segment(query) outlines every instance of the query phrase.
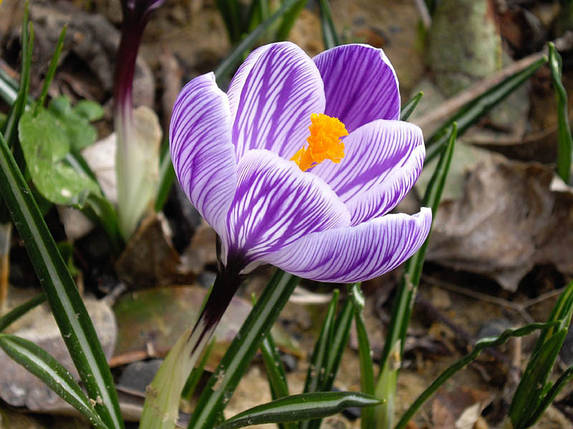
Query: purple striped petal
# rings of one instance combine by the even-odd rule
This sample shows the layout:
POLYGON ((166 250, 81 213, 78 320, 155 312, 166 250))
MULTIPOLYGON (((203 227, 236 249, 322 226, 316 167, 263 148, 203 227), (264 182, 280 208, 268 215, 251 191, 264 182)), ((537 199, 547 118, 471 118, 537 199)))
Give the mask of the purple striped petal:
POLYGON ((182 90, 175 103, 170 128, 170 144, 171 156, 175 172, 183 189, 192 203, 211 226, 220 234, 225 233, 225 220, 234 192, 237 180, 237 170, 233 146, 231 140, 231 118, 227 95, 216 86, 214 73, 208 73, 193 79, 182 90))
POLYGON ((247 264, 255 261, 270 252, 274 252, 309 234, 327 229, 349 225, 349 213, 345 206, 324 181, 313 175, 302 172, 293 162, 280 158, 275 154, 265 150, 255 150, 247 152, 238 165, 238 184, 227 222, 227 237, 224 243, 224 260, 227 253, 247 264))
POLYGON ((357 129, 344 139, 345 155, 339 164, 324 162, 313 168, 312 173, 322 177, 333 189, 350 210, 352 218, 351 223, 355 225, 385 214, 391 210, 400 202, 413 186, 421 172, 425 155, 425 148, 420 128, 412 124, 400 121, 376 120, 357 129))
POLYGON ((339 119, 346 125, 347 130, 351 132, 361 126, 376 119, 398 119, 400 112, 400 96, 398 88, 398 81, 392 65, 382 50, 365 45, 352 44, 339 46, 325 51, 313 58, 323 78, 326 97, 326 107, 324 113, 339 119))
POLYGON ((413 216, 402 214, 387 215, 357 226, 324 231, 309 235, 275 253, 267 255, 264 260, 288 272, 304 278, 325 282, 355 282, 369 280, 392 270, 405 261, 420 248, 430 231, 432 215, 430 208, 422 208, 420 212, 413 216))
POLYGON ((322 113, 324 109, 324 92, 322 80, 318 71, 312 60, 297 46, 289 42, 283 42, 264 46, 253 52, 241 66, 231 82, 228 93, 232 114, 234 118, 233 131, 233 141, 236 147, 237 160, 241 158, 248 149, 267 149, 285 158, 289 159, 305 144, 311 113, 322 113))

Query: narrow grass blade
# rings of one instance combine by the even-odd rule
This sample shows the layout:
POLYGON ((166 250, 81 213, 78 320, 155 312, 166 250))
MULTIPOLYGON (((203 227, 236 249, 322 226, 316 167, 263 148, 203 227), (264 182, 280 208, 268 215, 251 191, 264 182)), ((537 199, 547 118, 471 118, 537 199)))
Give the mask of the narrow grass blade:
POLYGON ((161 212, 168 198, 170 190, 175 180, 175 172, 171 160, 169 150, 169 142, 162 144, 161 162, 160 160, 159 175, 160 179, 159 182, 157 195, 155 200, 155 204, 154 208, 156 212, 161 212))
POLYGON ((537 341, 532 353, 533 354, 537 353, 542 348, 544 343, 559 330, 568 329, 573 313, 573 282, 571 282, 559 297, 553 308, 547 321, 552 321, 559 322, 559 325, 555 327, 551 327, 543 331, 537 341))
POLYGON ((92 425, 99 429, 108 429, 95 410, 91 402, 71 375, 58 361, 41 348, 32 342, 12 335, 0 334, 0 346, 8 356, 21 365, 41 380, 47 385, 59 396, 71 405, 87 418, 92 425))
POLYGON ((329 1, 327 0, 320 0, 319 4, 320 10, 320 16, 323 41, 326 49, 329 49, 339 45, 340 43, 336 29, 332 17, 329 1))
POLYGON ((560 296, 553 309, 548 322, 555 324, 544 329, 537 342, 512 400, 508 413, 515 429, 526 428, 533 424, 543 412, 548 404, 545 397, 550 389, 549 378, 568 331, 573 313, 573 281, 560 296))
POLYGON ((216 429, 233 429, 258 424, 289 422, 295 422, 303 420, 322 418, 335 414, 349 407, 365 407, 377 405, 380 401, 369 395, 351 392, 314 392, 290 396, 273 401, 269 403, 257 406, 243 412, 229 419, 216 429))
POLYGON ((243 23, 241 15, 241 5, 238 0, 217 0, 216 5, 224 21, 231 43, 234 44, 240 40, 243 28, 243 23))
POLYGON ((62 51, 66 33, 67 27, 65 25, 62 29, 53 54, 50 62, 48 70, 44 79, 43 85, 40 96, 38 100, 37 106, 43 107, 48 91, 54 77, 62 51))
POLYGON ((322 372, 324 373, 334 331, 335 321, 337 305, 339 297, 339 290, 334 290, 333 295, 327 310, 323 323, 319 337, 315 345, 307 373, 305 382, 304 393, 316 392, 320 390, 322 372))
POLYGON ((278 270, 266 287, 222 359, 216 371, 210 379, 203 391, 188 426, 191 429, 213 429, 218 415, 230 399, 237 385, 247 368, 263 338, 277 318, 298 283, 298 278, 278 270))
POLYGON ((264 338, 260 347, 268 379, 273 400, 290 395, 286 377, 286 373, 277 348, 271 333, 267 333, 264 338))
POLYGON ((558 175, 567 183, 569 182, 571 171, 572 154, 573 146, 573 141, 568 117, 567 94, 562 82, 562 60, 560 55, 557 51, 554 44, 549 42, 549 65, 551 70, 553 85, 555 89, 557 102, 558 126, 558 144, 557 171, 558 175))
POLYGON ((22 52, 21 50, 22 64, 18 94, 16 100, 12 105, 3 129, 2 133, 10 148, 15 146, 17 139, 18 122, 24 111, 28 98, 30 82, 30 76, 32 53, 34 34, 32 25, 28 20, 28 3, 25 4, 24 15, 22 25, 21 38, 22 52))
POLYGON ((12 78, 6 74, 6 72, 0 67, 0 98, 6 103, 10 106, 14 103, 17 98, 18 94, 18 86, 16 82, 14 82, 12 78))
POLYGON ((29 188, 12 155, 4 138, 0 134, 0 191, 20 236, 23 240, 37 276, 43 288, 63 338, 90 397, 97 402, 95 406, 97 412, 110 428, 122 428, 123 424, 111 373, 91 320, 87 312, 74 282, 45 223, 29 188))
MULTIPOLYGON (((405 340, 415 296, 421 277, 426 250, 429 242, 429 236, 421 247, 405 264, 405 271, 393 305, 391 320, 382 355, 381 369, 376 388, 376 396, 386 402, 375 408, 377 428, 391 427, 393 422, 395 393, 398 373, 401 365, 405 340)), ((430 207, 435 218, 451 162, 457 134, 457 126, 454 122, 448 137, 448 144, 443 150, 441 157, 428 185, 426 192, 422 201, 422 206, 430 207)))
POLYGON ((529 420, 525 422, 523 427, 531 427, 537 422, 549 405, 554 401, 556 397, 559 393, 573 378, 573 367, 569 367, 558 379, 553 385, 549 391, 547 392, 538 406, 536 412, 532 414, 529 420))
POLYGON ((453 364, 440 374, 440 375, 414 402, 408 409, 396 425, 394 429, 404 429, 409 421, 416 413, 426 400, 430 398, 438 389, 441 386, 457 372, 462 369, 478 357, 485 348, 498 346, 504 343, 511 337, 519 337, 528 335, 536 330, 544 329, 554 324, 553 321, 548 323, 533 323, 517 329, 509 330, 504 331, 500 336, 492 338, 485 338, 478 341, 471 352, 453 364))
MULTIPOLYGON (((401 340, 400 355, 403 348, 403 343, 405 339, 407 327, 409 323, 411 309, 415 292, 420 280, 428 241, 428 238, 420 249, 407 261, 401 285, 397 295, 391 318, 391 324, 386 339, 385 345, 382 356, 382 367, 386 363, 397 342, 401 340)), ((457 133, 457 128, 454 122, 448 137, 448 144, 443 150, 441 157, 428 185, 421 205, 431 207, 434 218, 435 217, 441 198, 448 172, 451 164, 457 133)))
POLYGON ((214 336, 209 344, 205 349, 201 358, 198 365, 192 370, 190 375, 183 389, 182 393, 182 397, 185 399, 190 400, 193 395, 198 384, 204 371, 205 367, 210 356, 216 343, 216 339, 214 336))
POLYGON ((334 380, 339 368, 342 357, 350 336, 350 332, 352 324, 354 309, 351 299, 347 299, 338 316, 335 324, 327 358, 323 379, 321 382, 320 390, 325 391, 331 390, 333 385, 334 380))
POLYGON ((249 9, 247 14, 247 18, 246 25, 243 29, 245 33, 253 31, 260 23, 267 19, 270 15, 269 0, 251 0, 251 4, 249 5, 249 9))
MULTIPOLYGON (((374 372, 374 366, 370 344, 363 316, 364 298, 359 283, 356 283, 351 286, 351 297, 354 310, 354 318, 357 336, 361 378, 361 391, 366 394, 374 395, 375 391, 374 372)), ((361 411, 361 429, 367 429, 375 427, 375 416, 373 408, 366 408, 361 411)))
POLYGON ((275 40, 280 41, 288 39, 290 32, 296 21, 298 17, 308 2, 308 0, 298 0, 294 6, 284 15, 282 19, 279 27, 275 35, 275 40))
POLYGON ((407 121, 416 108, 423 96, 423 92, 419 91, 418 93, 404 104, 401 109, 400 120, 405 121, 407 121))
MULTIPOLYGON (((350 331, 354 313, 354 308, 350 299, 347 299, 334 325, 327 351, 325 366, 318 371, 320 376, 320 383, 318 387, 318 391, 325 392, 332 390, 334 380, 339 368, 342 357, 350 336, 350 331)), ((318 429, 322 421, 319 419, 305 422, 309 429, 318 429)))
POLYGON ((427 151, 426 156, 426 163, 440 154, 443 147, 447 144, 448 138, 448 131, 453 123, 456 122, 458 126, 458 135, 462 135, 470 126, 474 124, 500 102, 509 95, 532 76, 540 67, 547 63, 548 59, 543 57, 533 63, 528 67, 508 77, 490 89, 466 104, 455 114, 443 123, 441 126, 426 142, 427 151))
POLYGON ((291 9, 299 0, 285 0, 280 7, 274 14, 259 25, 238 44, 227 58, 219 65, 215 71, 219 85, 221 86, 221 82, 241 60, 246 52, 254 46, 259 39, 271 25, 291 9))
POLYGON ((29 311, 33 309, 45 301, 45 294, 40 294, 16 307, 7 313, 0 317, 0 332, 4 331, 7 327, 24 315, 29 311))
MULTIPOLYGON (((271 392, 272 399, 275 400, 289 396, 289 391, 284 366, 282 362, 275 343, 270 332, 265 335, 260 347, 267 376, 271 392)), ((284 422, 286 423, 277 423, 278 429, 295 429, 298 427, 293 424, 284 422)))

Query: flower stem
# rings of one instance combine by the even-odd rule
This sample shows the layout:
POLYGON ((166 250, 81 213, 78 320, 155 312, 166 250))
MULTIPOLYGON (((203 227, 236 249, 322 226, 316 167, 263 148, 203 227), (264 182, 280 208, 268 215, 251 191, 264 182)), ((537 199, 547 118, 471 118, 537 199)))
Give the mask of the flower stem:
POLYGON ((147 387, 146 398, 140 425, 140 429, 173 429, 177 420, 179 400, 186 381, 202 351, 208 343, 220 320, 231 301, 242 281, 235 264, 230 265, 219 272, 209 296, 193 328, 188 330, 181 336, 164 361, 151 384, 147 387))
POLYGON ((136 130, 132 92, 137 57, 144 30, 150 16, 151 11, 162 2, 133 2, 126 0, 122 2, 123 8, 123 19, 120 44, 117 53, 114 86, 114 93, 115 127, 117 144, 116 163, 117 189, 119 224, 123 238, 127 240, 135 230, 139 221, 147 210, 151 208, 150 204, 156 190, 154 180, 149 178, 156 175, 158 159, 157 147, 146 141, 140 141, 141 137, 136 130))

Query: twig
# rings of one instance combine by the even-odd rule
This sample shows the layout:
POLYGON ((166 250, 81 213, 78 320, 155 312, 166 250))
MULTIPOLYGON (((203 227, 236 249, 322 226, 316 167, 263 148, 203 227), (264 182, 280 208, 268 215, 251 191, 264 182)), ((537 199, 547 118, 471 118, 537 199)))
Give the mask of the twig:
MULTIPOLYGON (((510 76, 525 69, 539 59, 546 55, 546 48, 541 51, 530 55, 507 66, 491 76, 476 83, 456 96, 442 103, 437 109, 433 109, 427 114, 411 121, 423 129, 425 135, 429 135, 433 132, 446 120, 466 104, 510 76)), ((573 46, 573 32, 569 31, 554 41, 556 47, 559 51, 570 50, 573 46)))
MULTIPOLYGON (((438 321, 448 327, 455 334, 457 338, 463 341, 466 347, 469 347, 475 343, 475 338, 468 332, 448 318, 427 300, 418 295, 415 304, 423 310, 427 316, 434 320, 438 321)), ((510 359, 504 354, 494 349, 488 348, 483 351, 488 354, 498 361, 506 365, 510 370, 513 365, 510 359)))
POLYGON ((425 135, 428 136, 433 132, 446 120, 466 104, 496 85, 508 77, 518 72, 523 70, 544 56, 544 52, 539 52, 528 56, 504 68, 490 77, 480 81, 473 85, 456 96, 446 101, 436 108, 431 110, 429 113, 418 118, 414 118, 412 122, 421 127, 425 135))
POLYGON ((504 299, 467 289, 458 286, 450 283, 445 282, 430 276, 424 276, 424 281, 432 285, 455 293, 473 298, 480 301, 492 303, 492 304, 508 308, 519 313, 527 323, 531 323, 535 320, 527 313, 525 309, 527 305, 511 302, 504 299))

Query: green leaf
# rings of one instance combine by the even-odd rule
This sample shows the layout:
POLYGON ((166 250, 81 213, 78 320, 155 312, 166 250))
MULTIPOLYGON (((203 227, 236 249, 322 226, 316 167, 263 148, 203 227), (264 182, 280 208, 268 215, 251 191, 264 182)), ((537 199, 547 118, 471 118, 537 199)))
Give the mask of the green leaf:
POLYGON ((334 379, 338 371, 342 357, 350 336, 350 332, 354 313, 354 308, 350 299, 347 299, 338 316, 335 323, 332 337, 327 355, 326 365, 321 382, 320 390, 325 391, 330 391, 333 385, 334 379))
POLYGON ((438 130, 426 141, 427 152, 426 153, 426 164, 441 153, 443 147, 447 144, 449 131, 452 124, 456 121, 458 128, 458 135, 461 136, 465 131, 526 81, 542 66, 549 60, 545 57, 542 57, 526 68, 506 78, 499 83, 467 103, 458 111, 442 124, 438 130))
POLYGON ((298 0, 294 6, 290 10, 284 14, 279 27, 275 35, 275 40, 279 41, 288 39, 291 30, 299 16, 302 11, 305 7, 309 0, 298 0))
POLYGON ((241 10, 242 6, 238 0, 216 0, 216 5, 222 17, 226 27, 231 44, 237 43, 241 37, 243 29, 243 23, 241 10))
POLYGON ((419 91, 416 95, 406 102, 402 107, 400 116, 400 120, 405 121, 409 120, 408 119, 415 110, 416 108, 423 96, 423 92, 419 91))
POLYGON ((0 192, 10 212, 14 224, 23 240, 37 276, 43 288, 65 343, 90 397, 97 401, 95 407, 97 412, 110 429, 123 427, 117 396, 109 367, 92 323, 72 278, 45 223, 28 186, 14 159, 2 135, 0 135, 0 192))
POLYGON ((323 41, 326 49, 330 49, 340 44, 336 28, 332 19, 332 15, 329 2, 328 0, 320 0, 319 4, 320 10, 320 16, 323 41))
POLYGON ((95 410, 91 402, 71 375, 58 361, 41 348, 32 342, 25 339, 10 335, 4 334, 0 334, 0 346, 8 356, 21 365, 41 380, 47 385, 59 396, 71 405, 87 418, 91 424, 100 429, 108 429, 95 410))
POLYGON ((229 419, 216 429, 233 429, 258 424, 290 422, 295 422, 303 420, 323 418, 337 413, 349 407, 365 407, 377 405, 380 401, 369 395, 351 392, 314 392, 290 396, 273 401, 269 403, 257 406, 243 412, 229 419))
POLYGON ((99 194, 99 185, 89 177, 80 174, 65 160, 70 150, 70 142, 69 137, 50 112, 41 109, 35 117, 31 110, 24 113, 19 124, 19 135, 24 156, 30 175, 35 186, 43 197, 56 204, 71 205, 82 208, 89 194, 99 194))
POLYGON ((534 425, 539 419, 547 408, 554 400, 559 393, 573 378, 573 367, 569 367, 558 379, 551 387, 542 399, 534 413, 531 416, 529 420, 524 423, 524 427, 530 427, 534 425))
POLYGON ((508 413, 515 429, 525 428, 535 423, 549 404, 545 395, 554 393, 548 381, 558 355, 567 334, 573 312, 573 281, 560 296, 553 309, 548 321, 551 325, 544 329, 535 346, 526 368, 514 395, 508 413))
POLYGON ((269 0, 251 0, 247 14, 246 24, 243 28, 243 32, 246 33, 250 32, 256 28, 260 24, 270 16, 269 0))
POLYGON ((329 305, 324 319, 319 337, 315 345, 307 373, 304 390, 305 393, 316 392, 321 390, 321 380, 325 370, 334 330, 337 305, 339 297, 339 289, 333 290, 333 295, 329 305))
MULTIPOLYGON (((376 396, 386 401, 376 409, 378 427, 392 426, 394 411, 394 404, 397 375, 401 365, 405 340, 415 296, 421 277, 425 255, 429 240, 429 236, 421 247, 406 263, 403 276, 393 306, 390 326, 387 333, 381 361, 381 373, 378 380, 376 390, 376 396)), ((429 206, 432 210, 433 217, 435 218, 451 162, 457 134, 457 126, 454 122, 448 137, 448 145, 444 148, 436 168, 429 183, 422 202, 422 206, 429 206)))
POLYGON ((245 37, 241 41, 217 68, 215 71, 219 85, 221 86, 221 81, 225 80, 227 76, 236 65, 242 60, 245 53, 255 45, 255 44, 271 25, 294 7, 300 0, 285 0, 280 7, 274 14, 259 25, 249 34, 245 37))
POLYGON ((4 331, 7 327, 31 310, 39 305, 44 302, 46 298, 44 294, 40 294, 35 297, 31 299, 16 307, 7 313, 0 317, 0 332, 4 331))
POLYGON ((571 172, 571 168, 573 144, 573 140, 569 123, 567 101, 567 93, 563 85, 561 72, 562 68, 562 60, 553 43, 549 41, 549 65, 551 70, 553 85, 555 89, 557 102, 558 128, 558 143, 557 174, 568 184, 571 172))
POLYGON ((85 99, 73 108, 68 98, 64 96, 52 99, 48 108, 48 112, 52 114, 53 119, 56 123, 65 133, 67 137, 70 151, 77 152, 94 143, 97 138, 97 133, 94 127, 90 123, 89 117, 100 118, 102 112, 96 111, 103 108, 96 103, 85 99))
POLYGON ((160 179, 159 182, 157 195, 155 201, 155 212, 161 212, 169 195, 169 193, 175 179, 175 172, 171 160, 169 150, 169 143, 164 143, 161 147, 159 174, 160 179))
MULTIPOLYGON (((354 317, 356 329, 360 364, 361 379, 361 391, 366 394, 375 395, 374 372, 374 364, 372 358, 372 353, 367 331, 365 325, 363 316, 364 298, 359 283, 356 283, 351 286, 351 297, 354 309, 354 317)), ((375 427, 375 418, 374 409, 370 408, 362 409, 361 420, 361 428, 364 429, 375 427)))
POLYGON ((182 392, 182 397, 188 400, 190 400, 195 391, 196 387, 198 384, 204 371, 204 369, 216 343, 216 338, 214 337, 204 351, 198 365, 192 370, 187 380, 182 392))
POLYGON ((37 106, 42 107, 44 106, 45 98, 46 98, 52 81, 54 77, 59 60, 63 47, 67 26, 64 26, 61 31, 56 46, 54 53, 52 56, 48 70, 48 71, 45 77, 41 93, 38 102, 37 106))
POLYGON ((266 372, 270 387, 273 400, 290 395, 286 377, 286 373, 277 348, 271 333, 270 332, 265 335, 260 347, 266 372))
POLYGON ((218 415, 230 399, 236 387, 256 352, 264 336, 270 329, 298 283, 298 278, 278 270, 265 289, 240 329, 237 335, 222 359, 217 369, 203 390, 189 424, 188 429, 213 429, 218 415))
MULTIPOLYGON (((17 98, 18 94, 18 84, 6 73, 4 69, 0 68, 0 98, 9 105, 13 105, 17 98)), ((1 129, 4 129, 4 125, 3 125, 1 129)))
POLYGON ((476 359, 485 348, 498 346, 504 343, 511 337, 519 337, 528 335, 537 330, 544 329, 550 326, 554 326, 556 322, 549 322, 547 323, 533 323, 517 329, 509 329, 503 332, 500 336, 491 338, 484 338, 476 342, 472 352, 468 354, 453 364, 440 374, 440 376, 421 394, 416 399, 404 414, 395 427, 395 429, 401 429, 405 427, 409 421, 415 414, 423 404, 429 398, 449 379, 457 372, 476 359))
POLYGON ((22 49, 21 53, 22 61, 22 68, 20 74, 20 81, 19 88, 16 99, 12 105, 7 119, 3 127, 2 133, 9 147, 16 146, 18 123, 23 113, 27 103, 29 91, 32 54, 34 36, 33 27, 29 20, 28 2, 25 2, 24 15, 22 23, 21 38, 21 43, 22 49))
MULTIPOLYGON (((391 325, 387 334, 384 350, 382 356, 382 366, 386 363, 397 342, 401 340, 400 351, 401 356, 408 326, 415 292, 420 280, 428 242, 428 238, 418 251, 406 262, 405 270, 392 313, 391 320, 391 325)), ((444 148, 437 166, 431 178, 422 201, 421 206, 431 207, 433 217, 435 218, 451 163, 457 134, 457 127, 454 123, 448 137, 448 145, 444 148)))
MULTIPOLYGON (((269 383, 271 394, 273 400, 289 396, 289 391, 284 366, 282 362, 277 347, 270 332, 265 335, 260 347, 267 376, 269 383)), ((278 429, 296 429, 296 425, 288 423, 278 423, 278 429)))
POLYGON ((98 103, 91 100, 84 99, 79 101, 73 108, 73 112, 87 120, 89 122, 94 122, 103 118, 104 114, 104 110, 102 106, 98 103))
MULTIPOLYGON (((325 358, 324 367, 317 367, 315 371, 319 373, 320 381, 317 391, 328 392, 332 389, 334 380, 339 368, 343 353, 349 338, 354 312, 354 308, 350 299, 347 299, 333 327, 325 358)), ((311 429, 318 429, 321 424, 321 419, 306 421, 301 427, 307 427, 311 429)))

